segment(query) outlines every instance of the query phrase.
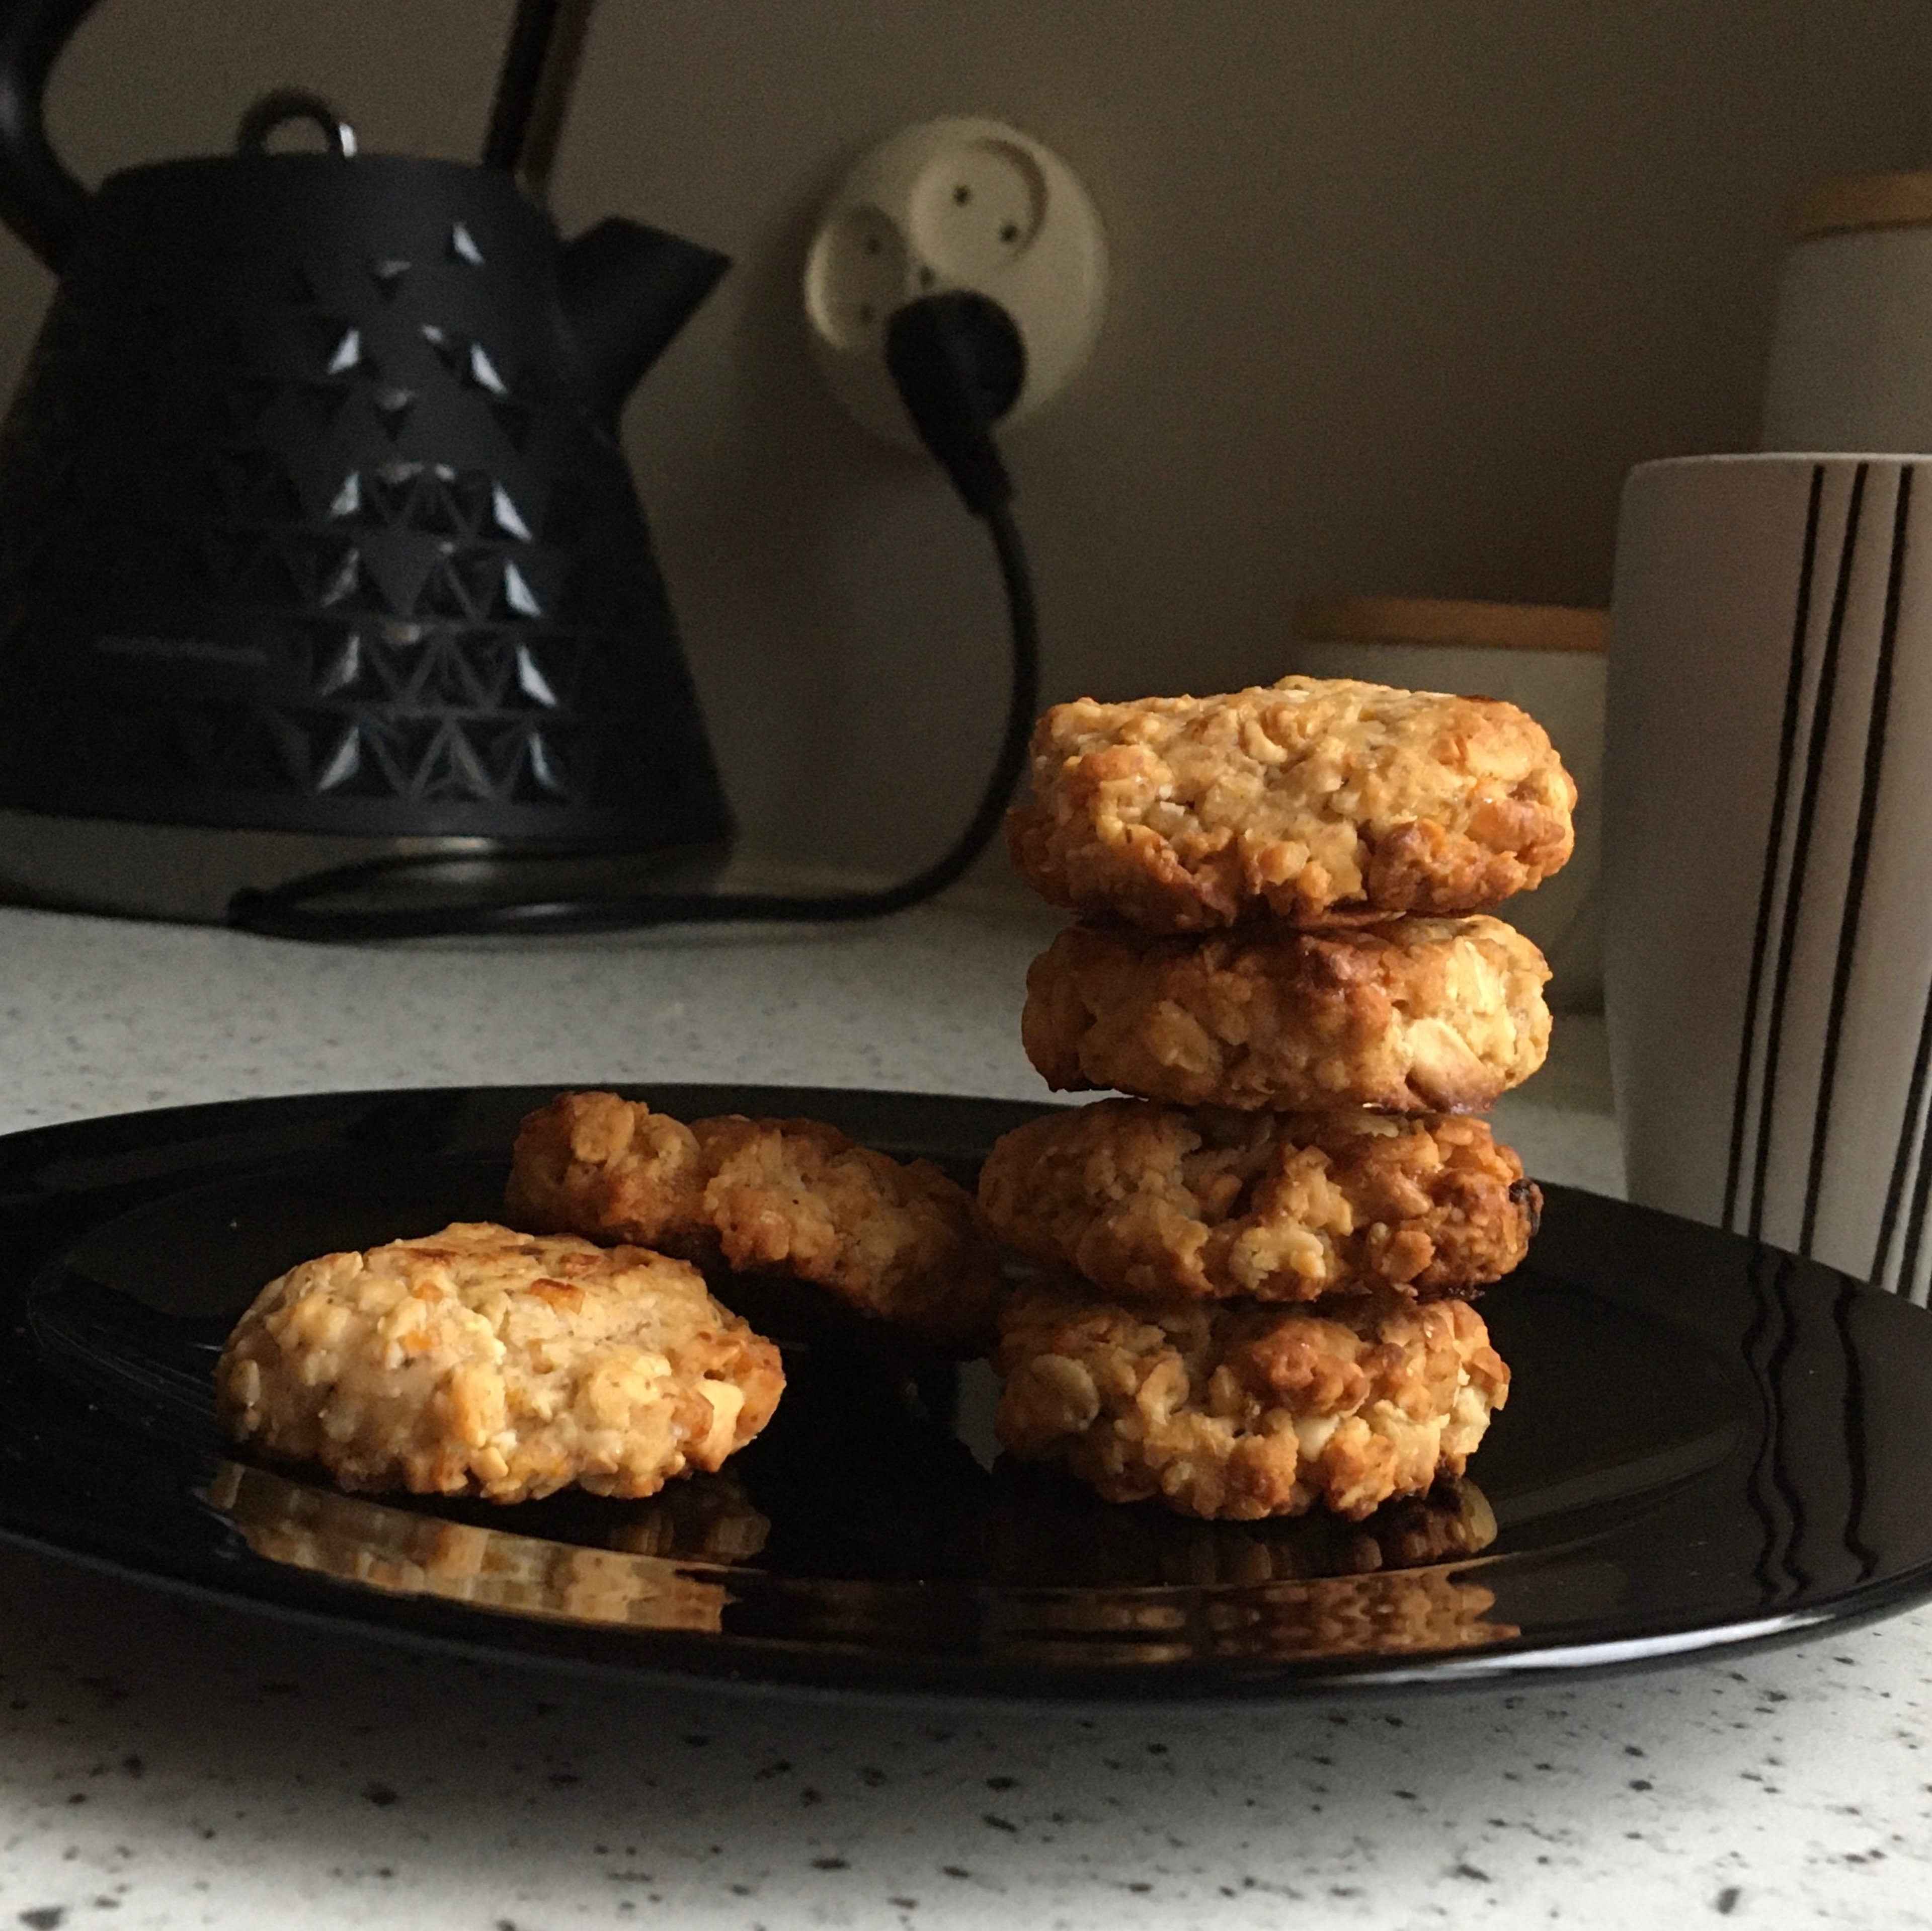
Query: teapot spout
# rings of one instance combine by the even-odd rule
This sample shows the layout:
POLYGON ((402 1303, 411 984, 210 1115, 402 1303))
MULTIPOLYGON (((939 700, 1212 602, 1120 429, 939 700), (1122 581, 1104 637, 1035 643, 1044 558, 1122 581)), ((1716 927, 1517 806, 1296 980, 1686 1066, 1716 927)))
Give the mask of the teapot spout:
POLYGON ((584 360, 590 401, 600 417, 614 420, 626 398, 730 266, 729 258, 716 251, 620 217, 609 218, 582 234, 563 248, 559 268, 563 310, 584 360))

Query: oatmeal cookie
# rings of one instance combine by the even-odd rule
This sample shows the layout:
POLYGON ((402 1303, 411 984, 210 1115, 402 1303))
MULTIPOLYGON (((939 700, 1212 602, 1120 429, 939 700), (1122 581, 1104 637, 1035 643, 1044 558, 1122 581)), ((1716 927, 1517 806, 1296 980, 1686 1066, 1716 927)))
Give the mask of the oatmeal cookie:
POLYGON ((646 1497, 690 1468, 713 1471, 769 1421, 784 1384, 778 1350, 712 1299, 698 1271, 683 1262, 628 1246, 608 1250, 578 1238, 536 1238, 490 1224, 457 1223, 435 1234, 299 1264, 264 1288, 232 1333, 215 1373, 218 1413, 233 1438, 278 1459, 319 1461, 345 1489, 478 1495, 500 1503, 534 1499, 573 1483, 599 1495, 646 1497))
POLYGON ((1207 698, 1174 696, 1106 704, 1087 698, 1051 708, 1037 724, 1032 743, 1033 799, 1009 814, 1009 841, 1018 870, 1053 904, 1168 933, 1210 930, 1258 913, 1300 924, 1478 910, 1540 883, 1571 856, 1575 787, 1541 727, 1517 707, 1496 700, 1397 690, 1357 681, 1286 677, 1276 684, 1207 698))
POLYGON ((1071 1270, 1107 1291, 1133 1298, 1310 1302, 1336 1292, 1387 1288, 1418 1300, 1471 1291, 1508 1273, 1523 1259, 1541 1204, 1513 1150, 1496 1144, 1484 1123, 1451 1116, 1400 1119, 1373 1114, 1267 1114, 1172 1109, 1140 1100, 1112 1100, 1050 1113, 1002 1136, 982 1167, 980 1200, 1000 1237, 1043 1266, 1071 1270))
POLYGON ((900 1326, 934 1345, 970 1353, 984 1348, 998 1289, 996 1256, 970 1195, 926 1160, 903 1165, 856 1144, 830 1124, 811 1120, 755 1120, 732 1114, 686 1124, 606 1092, 567 1093, 525 1118, 516 1143, 506 1210, 520 1225, 652 1246, 699 1263, 744 1272, 784 1272, 824 1287, 859 1309, 900 1326))
POLYGON ((1361 928, 1308 932, 1270 927, 1186 940, 1077 926, 1064 931, 1030 969, 1022 1034, 1028 1056, 1052 1087, 1064 1090, 1112 1087, 1178 1105, 1308 1111, 1365 1106, 1400 1112, 1482 1111, 1541 1066, 1548 1050, 1551 1018, 1542 993, 1550 970, 1536 945, 1500 919, 1478 916, 1455 919, 1405 919, 1361 928))
POLYGON ((1018 1290, 1004 1307, 994 1364, 1004 1381, 995 1429, 1005 1447, 1021 1459, 1058 1463, 1112 1502, 1156 1498, 1179 1513, 1226 1520, 1302 1514, 1317 1504, 1358 1520, 1392 1497, 1424 1493, 1439 1475, 1459 1475, 1507 1396, 1510 1372, 1490 1345, 1482 1318, 1465 1303, 1450 1300, 1418 1306, 1388 1297, 1338 1300, 1316 1313, 1214 1306, 1126 1306, 1094 1297, 1087 1288, 1048 1282, 1018 1290))

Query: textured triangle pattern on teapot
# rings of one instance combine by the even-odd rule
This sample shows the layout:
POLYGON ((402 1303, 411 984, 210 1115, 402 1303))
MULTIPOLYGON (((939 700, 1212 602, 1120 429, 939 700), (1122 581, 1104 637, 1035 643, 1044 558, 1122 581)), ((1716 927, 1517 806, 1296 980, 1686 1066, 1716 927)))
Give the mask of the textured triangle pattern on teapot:
MULTIPOLYGON (((255 151, 128 169, 90 195, 70 179, 56 193, 0 131, 0 213, 61 269, 61 282, 0 438, 0 805, 57 814, 390 836, 469 835, 662 847, 722 844, 731 825, 670 607, 615 427, 621 400, 723 268, 723 258, 628 222, 605 222, 568 246, 502 171, 391 156, 255 151)), ((21 42, 0 22, 0 91, 22 85, 21 42)), ((55 48, 86 8, 64 0, 45 13, 55 48)), ((37 88, 52 54, 29 46, 25 80, 37 88)))

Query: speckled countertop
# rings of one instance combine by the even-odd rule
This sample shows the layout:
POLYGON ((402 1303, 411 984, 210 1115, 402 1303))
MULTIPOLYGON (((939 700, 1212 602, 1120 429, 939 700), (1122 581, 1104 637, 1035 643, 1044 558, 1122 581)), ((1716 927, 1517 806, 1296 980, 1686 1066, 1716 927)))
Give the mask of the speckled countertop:
MULTIPOLYGON (((1792 1650, 1532 1690, 1350 1698, 1346 1707, 1081 1715, 668 1694, 433 1657, 188 1604, 38 1557, 0 1549, 0 1930, 213 1925, 541 1931, 576 1925, 1137 1927, 1328 1925, 1932 1924, 1932 1611, 1792 1650)), ((1040 1091, 1015 1036, 1022 973, 1043 928, 1011 916, 934 910, 833 937, 688 938, 494 948, 318 952, 213 933, 0 911, 0 1130, 129 1108, 259 1093, 391 1084, 736 1078, 1030 1096, 1040 1091)), ((1553 1063, 1498 1123, 1544 1176, 1613 1190, 1618 1174, 1594 1023, 1568 1021, 1553 1063)))

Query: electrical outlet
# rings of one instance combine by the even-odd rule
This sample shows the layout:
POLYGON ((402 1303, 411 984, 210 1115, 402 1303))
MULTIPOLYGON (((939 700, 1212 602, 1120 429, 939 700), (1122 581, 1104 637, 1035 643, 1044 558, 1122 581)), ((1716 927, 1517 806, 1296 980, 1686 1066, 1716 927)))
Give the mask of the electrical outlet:
POLYGON ((1074 376, 1090 355, 1104 313, 1107 278, 1106 239, 1094 204, 1078 179, 1059 157, 1029 136, 994 120, 951 116, 901 130, 862 157, 828 204, 807 255, 803 302, 817 361, 835 395, 861 423, 881 436, 910 448, 917 439, 884 366, 885 328, 893 310, 918 295, 950 289, 971 289, 999 302, 1014 319, 1026 352, 1026 379, 1005 424, 1032 416, 1074 376))

